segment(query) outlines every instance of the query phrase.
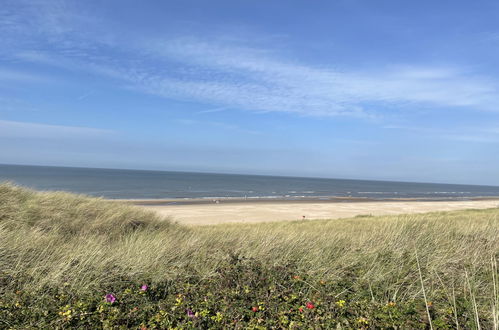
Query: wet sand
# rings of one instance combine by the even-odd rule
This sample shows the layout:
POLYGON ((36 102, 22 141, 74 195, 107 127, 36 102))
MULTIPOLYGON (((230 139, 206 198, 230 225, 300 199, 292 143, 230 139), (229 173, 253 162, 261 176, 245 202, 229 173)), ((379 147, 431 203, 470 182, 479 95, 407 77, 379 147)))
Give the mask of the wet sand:
POLYGON ((326 200, 267 201, 263 200, 254 201, 230 200, 216 200, 183 201, 128 201, 128 202, 156 212, 162 216, 166 216, 179 223, 190 225, 207 225, 225 223, 247 223, 281 221, 293 221, 305 219, 333 219, 353 217, 359 215, 389 215, 472 209, 499 208, 499 199, 485 199, 450 201, 392 200, 388 201, 356 200, 326 200))

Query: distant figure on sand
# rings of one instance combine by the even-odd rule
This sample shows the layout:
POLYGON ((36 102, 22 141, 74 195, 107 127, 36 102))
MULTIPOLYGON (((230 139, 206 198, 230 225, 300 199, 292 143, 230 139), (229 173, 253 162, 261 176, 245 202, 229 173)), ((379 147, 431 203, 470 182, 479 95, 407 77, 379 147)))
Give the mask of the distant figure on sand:
POLYGON ((306 216, 304 214, 302 217, 304 221, 306 217, 306 216))

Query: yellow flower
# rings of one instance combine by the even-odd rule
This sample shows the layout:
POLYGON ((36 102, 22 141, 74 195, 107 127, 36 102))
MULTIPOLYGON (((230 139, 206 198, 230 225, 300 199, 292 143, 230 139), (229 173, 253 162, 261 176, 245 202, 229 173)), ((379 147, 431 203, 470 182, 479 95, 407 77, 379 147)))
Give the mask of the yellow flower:
POLYGON ((391 302, 387 303, 387 306, 390 307, 395 307, 396 305, 396 303, 394 302, 391 302))
POLYGON ((366 318, 362 317, 361 316, 358 320, 357 318, 357 323, 361 324, 362 325, 368 325, 368 320, 366 318))
POLYGON ((66 305, 58 314, 63 317, 64 317, 65 320, 70 320, 72 317, 72 312, 73 312, 69 305, 66 305))
POLYGON ((340 307, 341 308, 345 306, 346 302, 345 300, 340 300, 335 302, 336 306, 340 307))

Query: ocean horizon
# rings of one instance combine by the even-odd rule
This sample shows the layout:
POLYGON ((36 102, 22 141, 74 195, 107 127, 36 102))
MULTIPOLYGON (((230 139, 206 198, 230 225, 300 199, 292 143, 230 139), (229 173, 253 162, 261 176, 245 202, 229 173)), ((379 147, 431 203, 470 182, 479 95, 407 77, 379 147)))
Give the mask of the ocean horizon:
POLYGON ((48 191, 65 191, 112 199, 183 199, 206 198, 236 198, 301 199, 339 197, 378 199, 410 198, 423 199, 465 199, 481 197, 499 197, 499 187, 495 186, 451 184, 385 181, 302 177, 186 172, 146 170, 115 169, 22 165, 1 164, 0 169, 0 182, 9 182, 34 189, 48 191))

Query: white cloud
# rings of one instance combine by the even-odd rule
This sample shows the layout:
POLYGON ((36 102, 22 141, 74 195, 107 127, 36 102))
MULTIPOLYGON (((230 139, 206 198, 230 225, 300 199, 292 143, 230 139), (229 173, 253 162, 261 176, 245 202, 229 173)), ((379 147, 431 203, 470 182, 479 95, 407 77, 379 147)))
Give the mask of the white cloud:
POLYGON ((52 80, 51 78, 44 76, 37 75, 29 73, 23 71, 13 70, 2 68, 0 68, 0 83, 5 82, 9 83, 16 82, 29 83, 33 83, 48 82, 52 80))
POLYGON ((93 138, 97 137, 108 136, 114 133, 112 130, 108 130, 84 127, 53 125, 36 123, 12 121, 0 120, 0 137, 3 138, 79 138, 93 138))
POLYGON ((246 47, 230 46, 184 38, 183 39, 144 43, 150 54, 159 59, 174 59, 181 64, 196 67, 208 77, 213 79, 192 79, 187 82, 165 79, 166 88, 158 88, 157 84, 152 84, 152 91, 166 94, 175 88, 190 90, 194 97, 201 97, 197 93, 221 96, 225 99, 229 98, 226 92, 253 100, 250 104, 263 110, 278 111, 288 111, 322 115, 333 114, 361 114, 366 105, 380 102, 391 105, 397 105, 409 103, 440 107, 469 107, 478 110, 488 110, 499 111, 499 82, 450 66, 393 66, 362 72, 351 69, 338 70, 327 67, 320 67, 287 61, 268 51, 246 47))
POLYGON ((262 134, 262 132, 254 130, 244 128, 237 125, 230 124, 223 122, 211 121, 201 120, 184 119, 180 119, 175 121, 183 125, 185 125, 192 126, 190 125, 206 126, 210 126, 221 129, 226 130, 236 131, 242 133, 254 135, 258 135, 262 134))
MULTIPOLYGON (((156 39, 152 37, 141 40, 136 36, 124 41, 109 32, 101 35, 94 31, 106 31, 106 22, 95 18, 90 25, 86 16, 75 12, 63 0, 47 6, 44 2, 37 2, 39 14, 29 6, 28 14, 34 17, 39 27, 32 43, 42 42, 50 44, 49 51, 40 51, 24 42, 13 53, 20 59, 71 70, 90 72, 119 81, 125 87, 167 98, 201 102, 218 107, 234 108, 262 112, 289 112, 302 115, 319 116, 344 115, 360 117, 376 116, 379 106, 410 110, 411 106, 435 108, 458 108, 485 111, 499 111, 499 82, 495 79, 479 75, 467 69, 449 65, 392 65, 359 71, 355 68, 337 68, 333 65, 321 67, 287 59, 271 48, 251 47, 251 42, 246 40, 244 44, 236 38, 221 38, 208 40, 186 37, 156 39), (118 55, 111 57, 101 55, 109 52, 118 55)), ((20 33, 28 38, 34 25, 27 24, 24 31, 18 26, 25 23, 20 14, 10 13, 3 15, 6 19, 4 30, 12 34, 20 33)))
POLYGON ((410 131, 414 134, 427 136, 431 136, 435 141, 442 140, 456 141, 476 143, 492 143, 496 144, 499 143, 499 131, 493 123, 489 123, 487 126, 483 125, 479 127, 475 126, 460 126, 451 128, 433 127, 406 126, 400 125, 389 125, 382 127, 386 129, 401 130, 406 132, 410 131))

